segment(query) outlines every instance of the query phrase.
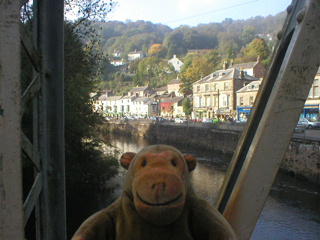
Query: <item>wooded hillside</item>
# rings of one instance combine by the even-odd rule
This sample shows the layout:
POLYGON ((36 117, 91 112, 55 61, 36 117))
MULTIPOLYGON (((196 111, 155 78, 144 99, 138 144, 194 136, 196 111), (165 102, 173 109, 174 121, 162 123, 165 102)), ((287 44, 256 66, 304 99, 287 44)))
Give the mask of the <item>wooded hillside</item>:
POLYGON ((110 65, 107 66, 107 70, 103 77, 101 87, 102 88, 114 89, 115 93, 121 94, 129 89, 133 86, 150 84, 153 87, 157 87, 164 86, 167 82, 176 77, 178 73, 171 70, 162 60, 169 60, 175 55, 184 62, 180 72, 180 76, 183 82, 189 82, 186 86, 186 91, 190 90, 190 84, 202 76, 222 67, 224 61, 232 61, 235 63, 241 63, 255 61, 259 54, 263 64, 267 66, 273 47, 277 40, 276 35, 282 26, 287 13, 283 12, 273 16, 264 17, 258 16, 245 20, 234 20, 227 18, 220 23, 200 24, 195 27, 191 27, 183 25, 177 28, 173 29, 161 24, 154 24, 150 22, 140 21, 133 22, 128 20, 124 23, 119 21, 97 22, 94 26, 100 37, 100 43, 96 48, 100 50, 110 61, 114 59, 113 54, 116 50, 122 53, 118 58, 128 62, 127 54, 132 51, 143 51, 145 57, 143 61, 137 60, 130 63, 129 71, 124 71, 110 65), (191 49, 207 49, 211 51, 198 55, 187 53, 191 49))

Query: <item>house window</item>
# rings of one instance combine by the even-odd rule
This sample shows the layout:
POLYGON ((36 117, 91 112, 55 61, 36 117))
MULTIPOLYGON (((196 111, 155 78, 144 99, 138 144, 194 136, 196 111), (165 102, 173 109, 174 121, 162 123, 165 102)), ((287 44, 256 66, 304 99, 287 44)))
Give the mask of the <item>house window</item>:
POLYGON ((207 97, 205 99, 205 105, 208 107, 210 104, 210 99, 211 98, 207 97))
POLYGON ((223 107, 227 107, 227 97, 225 96, 224 95, 222 101, 223 99, 223 107))
POLYGON ((197 88, 197 92, 200 92, 200 85, 198 85, 197 88))
POLYGON ((224 85, 224 90, 228 90, 228 82, 225 82, 224 85))
POLYGON ((215 83, 214 86, 214 91, 218 91, 218 83, 215 83))
POLYGON ((206 84, 205 87, 205 91, 208 92, 209 90, 209 84, 206 84))
POLYGON ((313 96, 314 98, 318 98, 319 96, 318 80, 319 79, 315 79, 314 81, 313 96))
POLYGON ((199 107, 199 97, 196 97, 195 100, 195 107, 199 107))
POLYGON ((248 85, 247 87, 249 91, 250 90, 252 89, 252 85, 248 85))
POLYGON ((214 98, 214 106, 217 107, 218 107, 218 103, 219 101, 217 96, 215 97, 214 98))
POLYGON ((252 104, 253 106, 254 101, 253 100, 253 96, 250 96, 249 101, 251 106, 252 104))
POLYGON ((244 105, 243 98, 244 97, 240 97, 240 106, 244 105))

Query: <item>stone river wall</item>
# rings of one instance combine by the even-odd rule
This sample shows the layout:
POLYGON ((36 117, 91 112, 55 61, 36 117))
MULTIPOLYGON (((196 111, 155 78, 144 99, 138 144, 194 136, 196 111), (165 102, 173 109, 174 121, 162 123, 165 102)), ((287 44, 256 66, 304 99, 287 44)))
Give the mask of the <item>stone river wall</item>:
MULTIPOLYGON (((136 136, 141 136, 146 138, 169 143, 171 142, 183 144, 209 150, 217 151, 227 154, 232 155, 236 147, 242 132, 236 131, 224 130, 208 128, 199 128, 174 125, 165 125, 134 122, 131 123, 121 122, 109 123, 108 130, 114 133, 136 136)), ((287 172, 291 175, 303 178, 320 184, 320 145, 319 141, 313 141, 292 139, 285 154, 284 158, 280 166, 280 170, 287 172)))

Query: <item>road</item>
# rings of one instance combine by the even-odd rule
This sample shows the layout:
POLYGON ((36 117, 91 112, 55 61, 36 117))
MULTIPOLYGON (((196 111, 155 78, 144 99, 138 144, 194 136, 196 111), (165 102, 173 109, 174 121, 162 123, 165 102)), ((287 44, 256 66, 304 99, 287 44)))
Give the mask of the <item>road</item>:
POLYGON ((295 138, 307 139, 312 140, 320 140, 320 129, 306 129, 304 133, 300 132, 297 132, 293 133, 292 137, 295 138))

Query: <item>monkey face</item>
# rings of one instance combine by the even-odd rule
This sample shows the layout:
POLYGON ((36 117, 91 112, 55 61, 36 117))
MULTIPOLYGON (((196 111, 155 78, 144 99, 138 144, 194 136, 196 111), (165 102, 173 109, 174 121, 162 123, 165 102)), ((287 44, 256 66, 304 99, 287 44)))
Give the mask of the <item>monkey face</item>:
POLYGON ((161 153, 155 153, 147 152, 142 155, 137 157, 134 167, 134 176, 132 184, 132 191, 134 198, 135 207, 142 217, 155 224, 160 225, 168 224, 176 220, 180 215, 185 203, 186 189, 183 179, 183 175, 185 167, 183 160, 178 154, 170 151, 166 151, 161 153))
POLYGON ((165 225, 174 222, 180 215, 184 207, 188 185, 188 177, 185 176, 196 167, 196 159, 191 155, 183 155, 176 149, 172 147, 164 145, 156 145, 148 147, 136 154, 130 152, 123 154, 120 160, 122 166, 129 170, 130 174, 131 184, 130 188, 132 192, 133 202, 136 209, 139 214, 148 221, 158 225, 165 225))

